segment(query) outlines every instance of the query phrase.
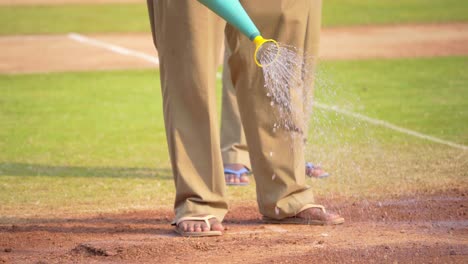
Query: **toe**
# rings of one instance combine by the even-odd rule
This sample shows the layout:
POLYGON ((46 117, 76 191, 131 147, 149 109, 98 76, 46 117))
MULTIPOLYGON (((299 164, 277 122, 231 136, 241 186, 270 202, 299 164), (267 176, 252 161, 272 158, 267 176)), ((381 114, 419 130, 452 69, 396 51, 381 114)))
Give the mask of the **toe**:
POLYGON ((210 228, 208 224, 203 221, 197 221, 199 220, 191 221, 185 221, 180 223, 177 228, 182 231, 187 233, 198 232, 206 232, 212 230, 215 231, 222 231, 225 229, 224 228, 221 224, 216 218, 213 218, 209 220, 211 227, 211 229, 210 228))
POLYGON ((315 168, 313 169, 308 169, 306 173, 306 175, 311 176, 309 177, 314 177, 316 178, 323 174, 324 174, 324 173, 323 169, 319 168, 315 168))
POLYGON ((244 175, 240 177, 240 182, 243 183, 249 183, 249 177, 248 177, 245 175, 244 175))
POLYGON ((206 224, 207 223, 203 223, 201 226, 201 227, 202 232, 206 232, 211 230, 210 229, 206 224))
POLYGON ((214 231, 224 231, 224 227, 217 219, 213 218, 211 219, 210 220, 211 230, 214 231))
POLYGON ((309 219, 314 220, 320 220, 324 221, 328 220, 327 218, 327 214, 324 213, 321 209, 317 208, 310 208, 299 213, 298 216, 309 219))
POLYGON ((224 228, 222 224, 218 223, 219 224, 214 224, 211 226, 211 230, 214 231, 224 231, 224 228))
POLYGON ((240 178, 238 177, 234 177, 234 183, 240 183, 240 178))
POLYGON ((234 175, 230 174, 227 174, 227 182, 230 183, 234 183, 234 175))
POLYGON ((317 177, 321 174, 321 170, 317 169, 315 169, 310 172, 310 173, 312 177, 317 177))
POLYGON ((186 231, 189 232, 194 232, 194 228, 193 223, 189 224, 188 223, 188 227, 186 231))
POLYGON ((306 218, 312 220, 317 220, 324 221, 328 223, 331 223, 338 219, 343 218, 340 215, 332 213, 327 213, 318 208, 311 208, 309 209, 304 211, 299 214, 300 217, 306 218))

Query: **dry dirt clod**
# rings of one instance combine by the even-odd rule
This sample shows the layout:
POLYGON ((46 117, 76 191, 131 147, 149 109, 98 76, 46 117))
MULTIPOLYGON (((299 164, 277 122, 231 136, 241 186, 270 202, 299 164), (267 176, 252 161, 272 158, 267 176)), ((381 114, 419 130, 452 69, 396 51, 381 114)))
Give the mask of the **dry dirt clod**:
POLYGON ((71 250, 74 253, 81 254, 85 254, 93 256, 111 256, 116 255, 116 252, 111 251, 96 247, 92 245, 86 244, 81 244, 71 250))

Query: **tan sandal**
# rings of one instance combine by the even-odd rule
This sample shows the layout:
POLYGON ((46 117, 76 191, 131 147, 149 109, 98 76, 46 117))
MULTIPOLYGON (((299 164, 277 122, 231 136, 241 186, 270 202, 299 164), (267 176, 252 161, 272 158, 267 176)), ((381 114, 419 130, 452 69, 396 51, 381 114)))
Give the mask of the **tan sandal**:
MULTIPOLYGON (((300 218, 296 216, 292 217, 285 218, 280 220, 271 218, 266 216, 263 216, 262 220, 267 223, 274 224, 291 224, 314 225, 336 225, 344 223, 345 219, 342 217, 338 217, 334 219, 330 220, 317 220, 304 218, 300 218)), ((321 209, 326 215, 326 211, 323 205, 308 204, 303 207, 299 212, 299 213, 305 210, 312 208, 317 208, 321 209)))
POLYGON ((209 221, 211 219, 216 217, 212 215, 207 215, 205 216, 195 216, 183 217, 177 220, 176 223, 175 232, 185 237, 200 237, 215 236, 219 236, 223 234, 221 233, 223 232, 214 230, 198 232, 189 232, 182 230, 179 226, 180 223, 186 221, 204 221, 210 230, 211 229, 211 225, 209 221))

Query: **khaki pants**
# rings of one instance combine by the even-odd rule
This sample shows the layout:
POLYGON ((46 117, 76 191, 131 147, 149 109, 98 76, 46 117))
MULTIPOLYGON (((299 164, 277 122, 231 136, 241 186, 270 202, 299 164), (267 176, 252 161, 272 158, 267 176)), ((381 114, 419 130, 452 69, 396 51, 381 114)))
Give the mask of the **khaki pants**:
POLYGON ((231 73, 228 60, 231 55, 230 46, 226 43, 223 63, 222 86, 222 105, 221 128, 221 148, 223 163, 226 164, 241 164, 250 169, 251 167, 247 145, 240 116, 238 104, 236 96, 236 91, 231 80, 231 73))
MULTIPOLYGON (((148 4, 154 39, 160 58, 161 82, 164 116, 167 139, 176 188, 175 210, 177 218, 199 214, 213 214, 222 220, 227 210, 227 206, 224 193, 224 178, 216 111, 215 96, 215 74, 224 23, 207 9, 195 0, 148 0, 148 4)), ((314 201, 311 189, 305 184, 304 159, 302 151, 295 151, 295 156, 283 150, 292 144, 283 133, 272 133, 272 110, 264 91, 262 71, 253 62, 253 44, 245 37, 229 27, 225 30, 229 46, 232 51, 229 61, 232 82, 236 90, 241 117, 250 151, 250 157, 257 184, 257 194, 260 211, 263 215, 279 219, 297 214, 300 208, 314 201), (276 179, 272 180, 272 174, 276 174, 276 179), (270 156, 270 151, 276 154, 270 156)), ((296 1, 288 0, 259 0, 242 2, 265 37, 274 38, 302 49, 311 49, 315 45, 308 40, 310 32, 308 23, 313 1, 307 0, 296 1), (254 12, 260 8, 266 12, 261 14, 254 12)))
POLYGON ((215 90, 216 72, 219 60, 219 52, 224 36, 223 31, 226 23, 197 1, 191 0, 147 0, 155 45, 159 53, 160 67, 160 74, 163 102, 163 108, 167 140, 176 190, 175 209, 176 219, 197 214, 212 214, 222 221, 228 207, 225 197, 225 187, 221 154, 219 150, 220 142, 215 90))
MULTIPOLYGON (((223 162, 225 164, 241 164, 249 168, 251 168, 247 143, 245 137, 244 131, 241 120, 235 90, 231 80, 230 71, 228 62, 231 52, 228 45, 226 45, 223 66, 223 70, 222 81, 223 85, 222 96, 223 101, 222 105, 221 128, 221 147, 223 162)), ((307 52, 314 57, 318 57, 321 23, 321 1, 314 1, 311 8, 309 18, 311 21, 308 23, 310 35, 306 39, 313 44, 307 52)))

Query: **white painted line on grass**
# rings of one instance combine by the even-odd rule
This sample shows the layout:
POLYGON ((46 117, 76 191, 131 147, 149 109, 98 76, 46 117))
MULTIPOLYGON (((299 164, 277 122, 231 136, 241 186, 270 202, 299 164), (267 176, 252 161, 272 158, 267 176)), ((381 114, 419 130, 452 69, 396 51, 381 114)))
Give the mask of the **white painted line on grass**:
MULTIPOLYGON (((360 114, 341 109, 335 106, 331 106, 317 102, 314 102, 315 107, 336 112, 362 120, 363 120, 372 124, 381 126, 406 134, 437 143, 464 150, 468 150, 468 146, 441 139, 408 129, 397 126, 385 121, 373 118, 360 114)), ((93 46, 100 47, 125 56, 131 56, 139 58, 157 65, 159 65, 159 61, 158 57, 129 49, 123 47, 87 37, 76 33, 69 33, 68 37, 73 40, 93 46)), ((221 79, 222 75, 219 71, 216 74, 217 79, 221 79)))
POLYGON ((149 55, 145 53, 136 51, 129 49, 116 45, 91 38, 75 33, 70 33, 66 36, 71 39, 78 42, 93 46, 102 48, 113 52, 121 55, 135 57, 147 61, 156 65, 159 65, 159 61, 158 57, 149 55))
POLYGON ((390 123, 382 120, 376 119, 360 114, 341 109, 335 106, 330 106, 319 102, 315 102, 314 105, 315 107, 331 111, 334 111, 341 114, 353 117, 358 119, 363 120, 372 124, 382 126, 399 132, 417 137, 423 139, 437 143, 464 150, 468 150, 468 146, 463 145, 459 144, 449 141, 441 139, 428 135, 423 134, 415 131, 397 126, 390 123))

